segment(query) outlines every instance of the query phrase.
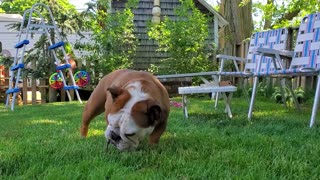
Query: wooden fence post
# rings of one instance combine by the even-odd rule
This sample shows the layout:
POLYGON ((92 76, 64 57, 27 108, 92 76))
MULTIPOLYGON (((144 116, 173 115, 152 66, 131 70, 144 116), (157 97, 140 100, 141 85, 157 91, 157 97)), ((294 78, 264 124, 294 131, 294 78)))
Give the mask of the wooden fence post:
POLYGON ((46 103, 47 91, 47 87, 49 86, 46 86, 46 82, 49 82, 45 79, 40 79, 40 83, 39 88, 41 95, 41 104, 45 104, 46 103))
POLYGON ((27 93, 28 89, 27 84, 27 78, 23 78, 23 85, 22 90, 23 98, 22 96, 23 102, 23 103, 25 106, 28 102, 27 101, 27 93))
POLYGON ((31 80, 31 84, 32 98, 32 105, 35 105, 36 103, 36 90, 37 92, 36 85, 36 80, 33 76, 31 80))

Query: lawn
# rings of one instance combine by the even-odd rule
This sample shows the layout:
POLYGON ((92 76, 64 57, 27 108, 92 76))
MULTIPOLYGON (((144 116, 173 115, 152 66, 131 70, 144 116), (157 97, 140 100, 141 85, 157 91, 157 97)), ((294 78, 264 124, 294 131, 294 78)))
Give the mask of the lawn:
POLYGON ((103 135, 106 125, 102 114, 91 123, 88 139, 80 139, 79 130, 83 105, 76 102, 55 103, 43 105, 17 106, 13 112, 0 107, 0 179, 247 179, 320 179, 320 133, 317 121, 315 128, 308 128, 311 111, 311 103, 304 104, 301 113, 297 112, 294 108, 284 109, 282 105, 259 98, 256 104, 253 121, 249 122, 246 117, 249 102, 241 98, 234 98, 232 102, 233 119, 229 120, 224 113, 221 102, 217 110, 212 110, 213 103, 207 98, 190 98, 189 120, 184 119, 181 108, 172 107, 167 130, 162 137, 159 145, 149 146, 145 139, 136 152, 120 152, 112 147, 105 151, 105 139, 103 135))

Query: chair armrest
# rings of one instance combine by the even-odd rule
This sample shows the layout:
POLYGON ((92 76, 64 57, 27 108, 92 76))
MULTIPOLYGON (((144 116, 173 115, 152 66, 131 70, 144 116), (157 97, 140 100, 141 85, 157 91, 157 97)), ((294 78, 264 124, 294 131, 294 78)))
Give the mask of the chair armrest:
POLYGON ((261 54, 262 53, 266 56, 276 56, 277 54, 281 56, 292 58, 294 54, 294 52, 293 51, 283 50, 278 50, 267 48, 254 48, 252 49, 253 53, 261 54))
POLYGON ((230 60, 245 61, 247 60, 244 58, 242 58, 234 56, 219 54, 216 56, 216 58, 221 59, 230 60))
POLYGON ((215 57, 218 58, 219 60, 219 58, 221 59, 219 72, 223 72, 224 66, 225 61, 232 60, 235 68, 237 72, 240 72, 240 70, 238 66, 238 62, 239 63, 238 61, 243 62, 246 62, 246 59, 244 58, 234 56, 226 55, 219 54, 215 57))
POLYGON ((157 78, 160 79, 177 78, 191 77, 200 76, 210 76, 217 75, 220 73, 217 71, 209 71, 211 72, 207 72, 191 73, 177 74, 161 75, 156 75, 157 78))

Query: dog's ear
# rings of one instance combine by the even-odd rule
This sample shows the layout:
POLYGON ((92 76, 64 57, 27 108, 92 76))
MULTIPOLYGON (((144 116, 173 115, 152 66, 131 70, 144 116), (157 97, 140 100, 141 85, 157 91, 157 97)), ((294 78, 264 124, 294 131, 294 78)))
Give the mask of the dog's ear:
POLYGON ((113 101, 117 100, 115 99, 122 94, 124 90, 121 88, 117 86, 113 86, 106 89, 111 93, 113 100, 113 101))
POLYGON ((155 104, 151 104, 148 106, 148 110, 147 113, 148 117, 149 125, 154 125, 156 121, 159 121, 161 117, 161 109, 159 105, 155 104))
POLYGON ((117 86, 113 86, 108 88, 107 87, 107 91, 109 91, 112 97, 113 104, 112 105, 110 111, 114 113, 119 111, 125 106, 126 102, 128 102, 131 97, 130 92, 129 94, 128 90, 122 88, 117 86))
POLYGON ((153 100, 146 100, 138 102, 132 107, 131 114, 133 117, 138 126, 145 128, 155 125, 157 121, 159 121, 161 118, 161 113, 162 111, 160 106, 153 100))

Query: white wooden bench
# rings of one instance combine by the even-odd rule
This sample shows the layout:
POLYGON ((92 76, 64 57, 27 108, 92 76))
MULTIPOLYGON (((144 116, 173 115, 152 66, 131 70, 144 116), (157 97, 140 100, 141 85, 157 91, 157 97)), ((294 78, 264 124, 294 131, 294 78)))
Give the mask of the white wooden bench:
POLYGON ((178 93, 182 95, 182 103, 183 113, 186 119, 187 117, 188 119, 187 100, 187 94, 191 94, 208 93, 222 93, 225 105, 225 111, 228 115, 231 119, 232 118, 232 114, 230 104, 233 92, 237 91, 237 87, 231 85, 229 86, 216 86, 204 85, 203 86, 199 86, 179 87, 178 89, 178 93))
MULTIPOLYGON (((228 115, 231 119, 232 118, 232 114, 230 104, 232 97, 232 92, 237 91, 237 87, 230 85, 219 86, 220 79, 219 74, 220 76, 221 72, 213 71, 212 72, 208 72, 190 73, 182 74, 160 75, 156 76, 157 78, 162 79, 174 78, 189 77, 198 77, 205 83, 199 86, 195 86, 179 87, 178 89, 178 93, 183 96, 182 97, 182 103, 183 113, 185 118, 188 118, 187 103, 187 95, 190 94, 212 93, 212 99, 214 99, 214 97, 218 97, 218 93, 222 93, 224 101, 225 107, 225 111, 228 115), (207 76, 212 78, 209 80, 203 76, 207 76)), ((214 107, 217 108, 217 104, 218 98, 216 98, 215 105, 214 107)), ((236 76, 238 75, 236 74, 232 74, 236 76)), ((241 58, 237 59, 235 60, 241 60, 239 59, 241 58)))

